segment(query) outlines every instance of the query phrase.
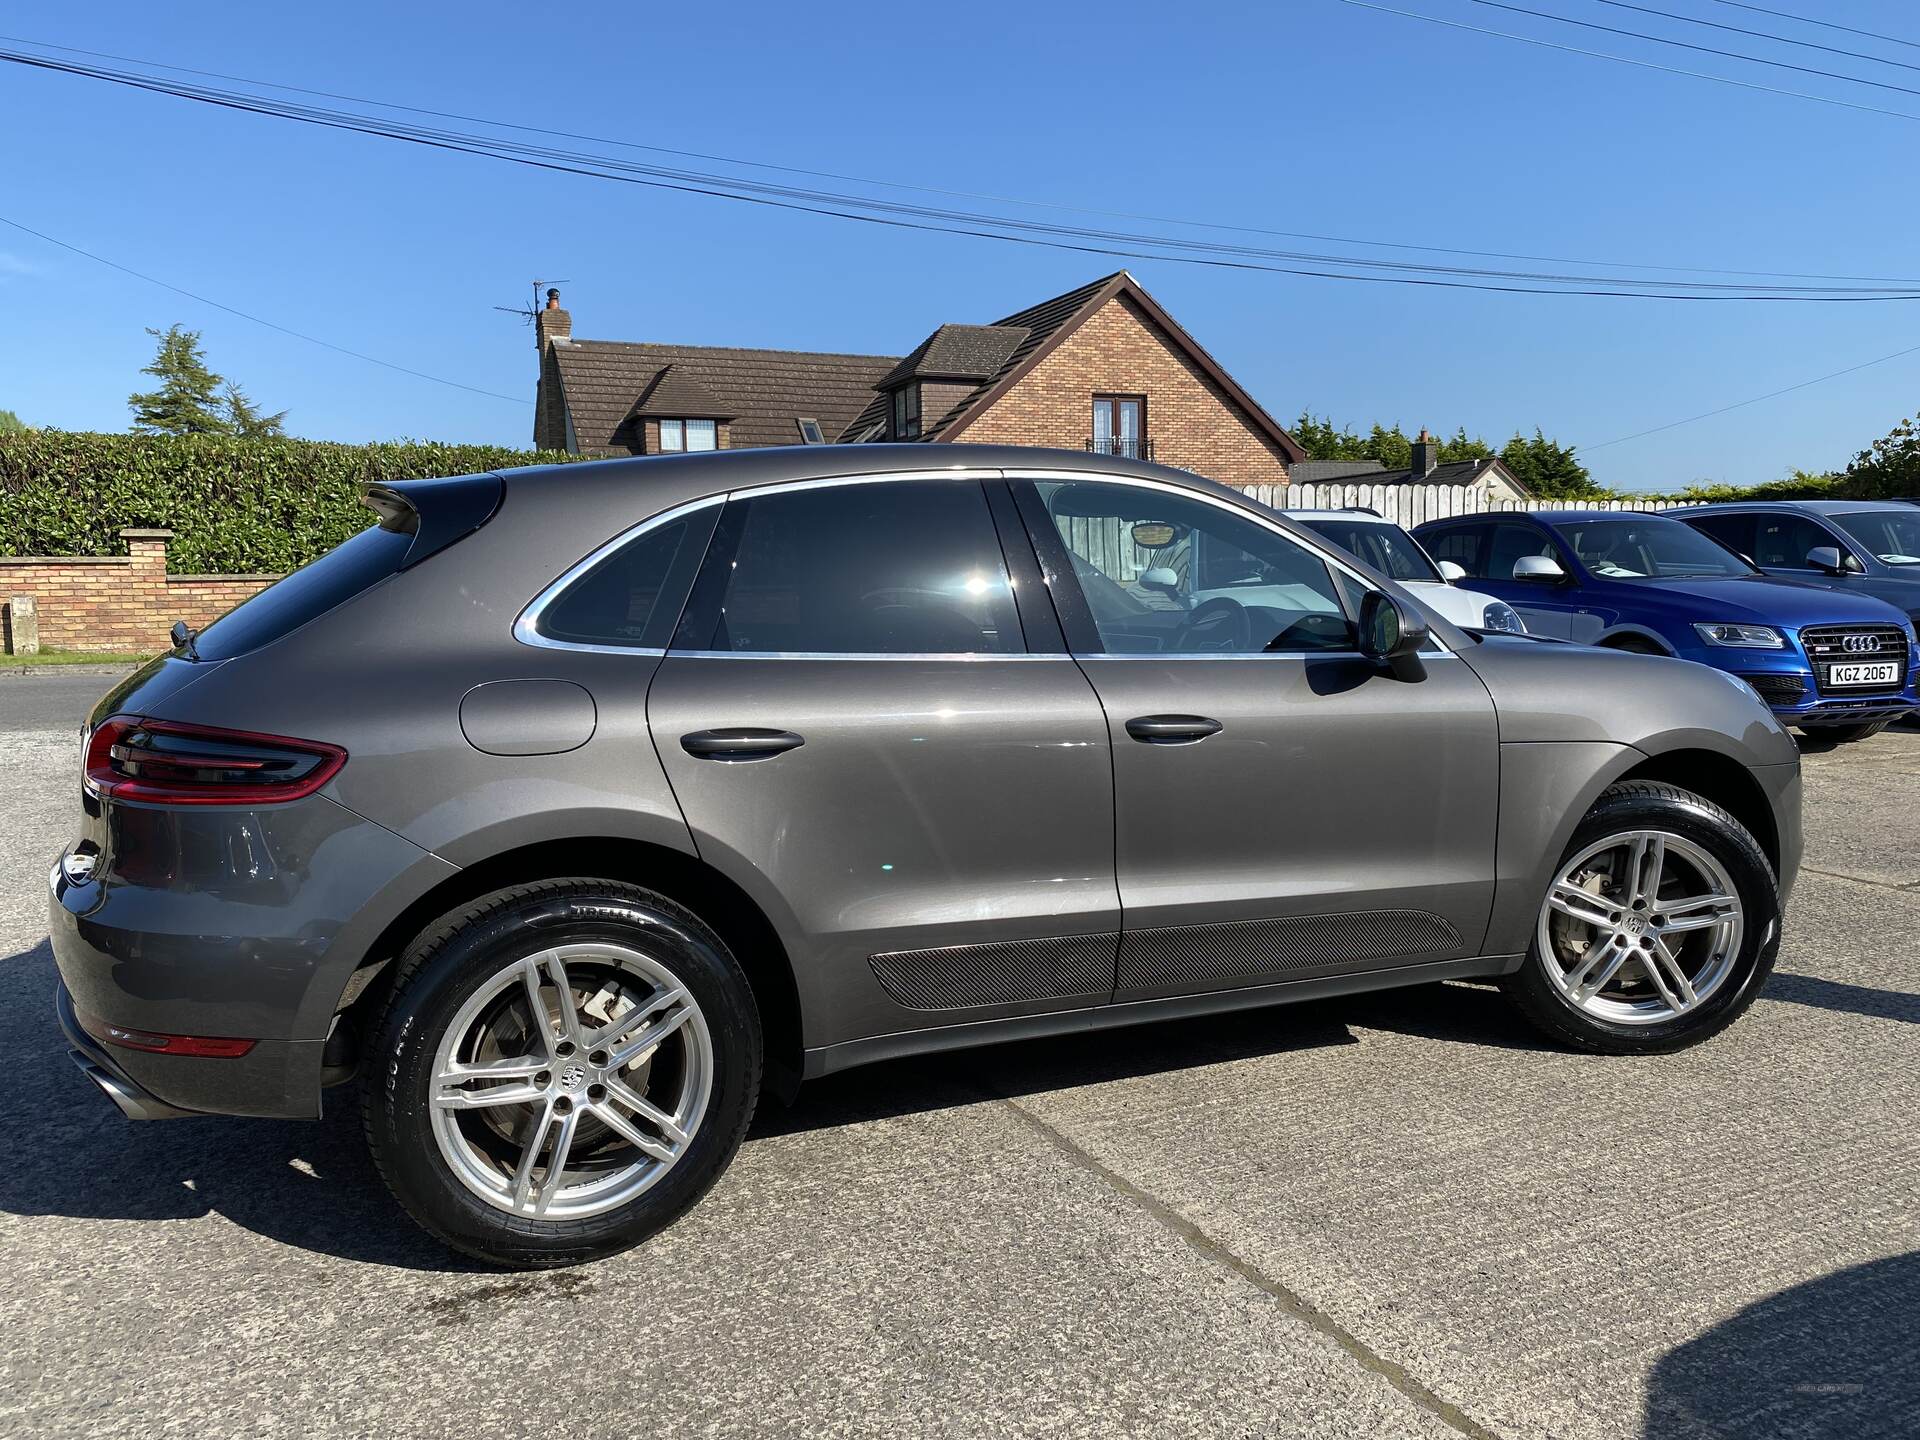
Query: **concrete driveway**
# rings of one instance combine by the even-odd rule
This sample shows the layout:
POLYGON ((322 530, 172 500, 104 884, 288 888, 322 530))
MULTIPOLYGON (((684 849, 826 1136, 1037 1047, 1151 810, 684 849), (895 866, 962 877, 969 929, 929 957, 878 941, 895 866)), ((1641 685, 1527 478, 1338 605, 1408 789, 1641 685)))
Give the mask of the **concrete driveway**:
POLYGON ((500 1436, 827 1435, 1879 1436, 1920 1432, 1920 731, 1808 756, 1810 850, 1776 976, 1752 1013, 1722 1039, 1674 1058, 1610 1061, 1544 1049, 1486 988, 1449 986, 889 1065, 832 1078, 762 1118, 729 1176, 689 1219, 639 1252, 574 1272, 514 1277, 470 1267, 413 1231, 364 1161, 350 1105, 317 1124, 208 1120, 129 1126, 69 1066, 51 1016, 43 873, 69 834, 77 781, 73 724, 108 678, 0 677, 0 1052, 13 1056, 0 1132, 0 1431, 7 1434, 500 1436))

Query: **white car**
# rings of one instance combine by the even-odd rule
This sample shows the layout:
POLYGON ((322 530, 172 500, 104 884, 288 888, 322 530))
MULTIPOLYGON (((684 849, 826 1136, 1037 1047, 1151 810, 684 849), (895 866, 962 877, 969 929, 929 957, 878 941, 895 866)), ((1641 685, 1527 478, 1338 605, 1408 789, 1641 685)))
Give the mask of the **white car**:
POLYGON ((1466 573, 1451 562, 1435 562, 1412 535, 1396 523, 1367 510, 1297 510, 1282 512, 1346 552, 1401 584, 1424 604, 1456 625, 1466 629, 1525 633, 1526 627, 1517 613, 1505 602, 1456 586, 1452 583, 1466 573))

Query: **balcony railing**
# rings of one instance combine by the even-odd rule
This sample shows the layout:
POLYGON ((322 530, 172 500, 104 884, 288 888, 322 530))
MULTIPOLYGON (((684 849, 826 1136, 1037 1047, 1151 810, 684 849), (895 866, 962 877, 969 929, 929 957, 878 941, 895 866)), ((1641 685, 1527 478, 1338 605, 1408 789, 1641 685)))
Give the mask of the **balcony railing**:
POLYGON ((1084 447, 1089 452, 1151 462, 1154 458, 1153 441, 1148 437, 1105 436, 1087 438, 1084 447))

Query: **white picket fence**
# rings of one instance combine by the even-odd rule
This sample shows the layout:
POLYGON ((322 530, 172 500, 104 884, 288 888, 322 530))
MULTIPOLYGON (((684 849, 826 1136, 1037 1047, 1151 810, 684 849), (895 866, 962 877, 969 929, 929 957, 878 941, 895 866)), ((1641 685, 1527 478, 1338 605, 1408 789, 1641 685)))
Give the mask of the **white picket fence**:
POLYGON ((1371 485, 1352 483, 1325 483, 1321 484, 1254 485, 1239 487, 1251 498, 1276 509, 1335 509, 1365 506, 1406 527, 1441 518, 1494 511, 1567 509, 1609 511, 1657 511, 1675 507, 1676 501, 1582 501, 1560 500, 1509 501, 1491 499, 1485 492, 1465 486, 1435 485, 1371 485))

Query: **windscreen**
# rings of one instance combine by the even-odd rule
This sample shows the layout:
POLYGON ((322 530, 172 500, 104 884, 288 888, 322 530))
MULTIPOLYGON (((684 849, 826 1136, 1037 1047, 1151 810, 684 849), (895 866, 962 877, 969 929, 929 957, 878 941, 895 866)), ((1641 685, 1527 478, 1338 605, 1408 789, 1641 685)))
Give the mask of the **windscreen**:
POLYGON ((1920 566, 1920 507, 1909 512, 1889 511, 1865 511, 1836 515, 1829 517, 1848 535, 1882 563, 1891 566, 1920 566))
POLYGON ((1443 578, 1418 544, 1399 526, 1383 522, 1327 518, 1313 518, 1300 521, 1304 526, 1366 564, 1398 581, 1441 582, 1443 578))
POLYGON ((1596 577, 1611 579, 1664 579, 1686 577, 1737 576, 1759 574, 1739 557, 1682 521, 1653 516, 1616 517, 1592 520, 1561 521, 1554 527, 1572 546, 1581 563, 1596 577))

